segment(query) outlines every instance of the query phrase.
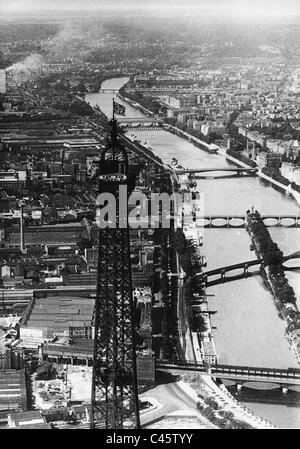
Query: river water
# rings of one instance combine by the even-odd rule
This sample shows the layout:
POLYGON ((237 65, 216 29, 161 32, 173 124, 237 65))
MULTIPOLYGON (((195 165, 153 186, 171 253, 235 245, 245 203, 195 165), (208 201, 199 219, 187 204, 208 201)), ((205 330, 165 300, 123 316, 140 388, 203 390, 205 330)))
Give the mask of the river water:
MULTIPOLYGON (((270 292, 264 287, 261 277, 257 276, 208 288, 208 294, 216 295, 210 298, 210 308, 218 311, 212 318, 212 323, 219 363, 284 368, 299 366, 284 336, 285 322, 279 318, 270 292)), ((240 177, 242 178, 199 179, 197 189, 204 197, 204 214, 233 214, 244 215, 246 210, 252 206, 262 214, 284 214, 299 215, 299 207, 295 201, 271 187, 264 181, 257 177, 240 177)), ((223 168, 233 165, 223 156, 209 154, 183 139, 165 131, 135 131, 134 134, 142 141, 147 142, 158 156, 168 164, 173 156, 186 168, 204 167, 223 168)), ((249 250, 250 239, 245 229, 205 229, 204 236, 203 254, 207 257, 207 270, 226 265, 253 259, 253 252, 249 250)), ((274 405, 246 402, 247 406, 279 427, 300 428, 300 399, 299 406, 274 405)), ((144 115, 112 93, 87 94, 86 99, 92 106, 98 104, 103 112, 111 119, 112 113, 112 98, 126 106, 126 117, 139 117, 144 115)), ((272 236, 284 253, 288 254, 300 249, 300 229, 269 228, 272 236)), ((287 276, 297 295, 300 299, 300 272, 288 272, 287 276)), ((101 88, 119 89, 129 78, 116 78, 104 81, 101 88)))

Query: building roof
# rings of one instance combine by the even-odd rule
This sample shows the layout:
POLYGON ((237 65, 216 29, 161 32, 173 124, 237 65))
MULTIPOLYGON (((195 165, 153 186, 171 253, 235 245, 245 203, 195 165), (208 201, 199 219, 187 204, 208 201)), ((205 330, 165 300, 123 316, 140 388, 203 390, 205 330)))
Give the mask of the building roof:
POLYGON ((54 356, 77 357, 93 357, 93 340, 86 340, 84 341, 79 341, 73 344, 65 344, 67 345, 59 344, 51 344, 53 343, 44 344, 43 349, 43 355, 54 356))
POLYGON ((46 421, 40 410, 33 411, 27 411, 15 413, 10 413, 8 417, 9 419, 9 427, 15 427, 19 429, 41 428, 46 429, 50 429, 51 427, 50 423, 46 423, 46 421))
POLYGON ((42 423, 26 424, 20 425, 22 426, 17 426, 17 428, 18 430, 23 429, 52 429, 52 427, 50 423, 44 422, 42 423))
POLYGON ((27 411, 14 413, 10 413, 9 415, 12 420, 17 423, 26 422, 26 421, 38 419, 44 421, 44 419, 42 415, 40 410, 35 410, 31 411, 27 411))
POLYGON ((11 410, 22 410, 26 409, 27 400, 26 398, 26 394, 25 375, 24 370, 6 369, 4 370, 0 370, 0 411, 11 410))
POLYGON ((94 300, 91 298, 71 296, 46 296, 48 297, 34 298, 31 300, 21 321, 21 327, 47 329, 55 333, 60 331, 67 330, 71 327, 78 327, 91 326, 94 304, 94 300))

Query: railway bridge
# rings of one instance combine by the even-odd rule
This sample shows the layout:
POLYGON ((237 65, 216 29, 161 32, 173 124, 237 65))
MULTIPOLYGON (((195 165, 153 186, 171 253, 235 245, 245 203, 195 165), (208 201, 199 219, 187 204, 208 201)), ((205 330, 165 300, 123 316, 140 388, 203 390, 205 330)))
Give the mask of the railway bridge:
MULTIPOLYGON (((220 278, 216 281, 213 281, 214 284, 226 281, 226 274, 233 271, 239 270, 242 272, 237 276, 231 277, 227 280, 234 280, 248 277, 250 275, 249 268, 255 266, 261 266, 265 265, 263 259, 256 259, 248 261, 234 264, 203 272, 198 273, 193 276, 200 278, 207 286, 212 284, 208 282, 208 278, 213 277, 220 274, 220 278)), ((300 251, 297 251, 287 256, 283 256, 283 263, 289 260, 294 259, 300 258, 300 251)), ((290 270, 291 268, 287 268, 290 270)))
POLYGON ((135 123, 131 122, 133 123, 121 125, 124 130, 129 130, 148 131, 163 131, 163 127, 157 122, 148 122, 143 124, 137 123, 135 123))
POLYGON ((217 364, 208 366, 192 361, 179 361, 157 360, 156 363, 156 370, 168 372, 175 375, 182 374, 189 372, 197 372, 211 377, 236 381, 239 385, 248 382, 253 382, 274 383, 279 387, 300 386, 300 369, 289 368, 285 369, 262 367, 241 366, 217 364))
POLYGON ((195 276, 199 277, 205 282, 207 282, 208 278, 213 276, 220 275, 220 280, 224 282, 226 275, 226 273, 237 270, 241 270, 242 272, 242 277, 247 277, 249 271, 249 267, 256 266, 263 266, 263 260, 261 259, 254 259, 256 260, 252 260, 221 267, 219 268, 196 274, 195 276))

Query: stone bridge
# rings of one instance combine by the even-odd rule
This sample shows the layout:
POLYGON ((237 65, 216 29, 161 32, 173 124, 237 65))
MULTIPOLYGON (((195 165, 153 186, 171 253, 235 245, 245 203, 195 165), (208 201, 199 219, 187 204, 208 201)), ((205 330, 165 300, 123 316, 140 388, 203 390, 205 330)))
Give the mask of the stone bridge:
MULTIPOLYGON (((203 226, 206 228, 242 228, 246 226, 247 222, 247 215, 217 215, 213 214, 211 215, 206 215, 203 217, 204 221, 203 226)), ((272 215, 265 215, 261 217, 266 227, 282 226, 283 227, 296 227, 300 226, 300 216, 292 215, 278 215, 274 214, 272 215)))

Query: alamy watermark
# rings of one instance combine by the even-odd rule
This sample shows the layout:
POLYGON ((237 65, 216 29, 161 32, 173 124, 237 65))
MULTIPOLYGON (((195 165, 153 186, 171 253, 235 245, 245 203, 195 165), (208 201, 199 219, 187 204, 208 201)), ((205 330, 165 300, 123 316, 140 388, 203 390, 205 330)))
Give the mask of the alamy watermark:
POLYGON ((171 194, 164 192, 160 193, 152 192, 148 196, 141 192, 135 191, 128 196, 127 185, 120 185, 116 195, 110 192, 103 192, 99 194, 96 201, 98 206, 96 216, 96 220, 98 227, 102 229, 109 228, 124 228, 129 227, 134 229, 145 228, 162 228, 169 229, 172 223, 175 228, 180 228, 186 225, 194 223, 199 227, 203 227, 204 217, 204 195, 194 191, 182 193, 174 192, 171 194))

